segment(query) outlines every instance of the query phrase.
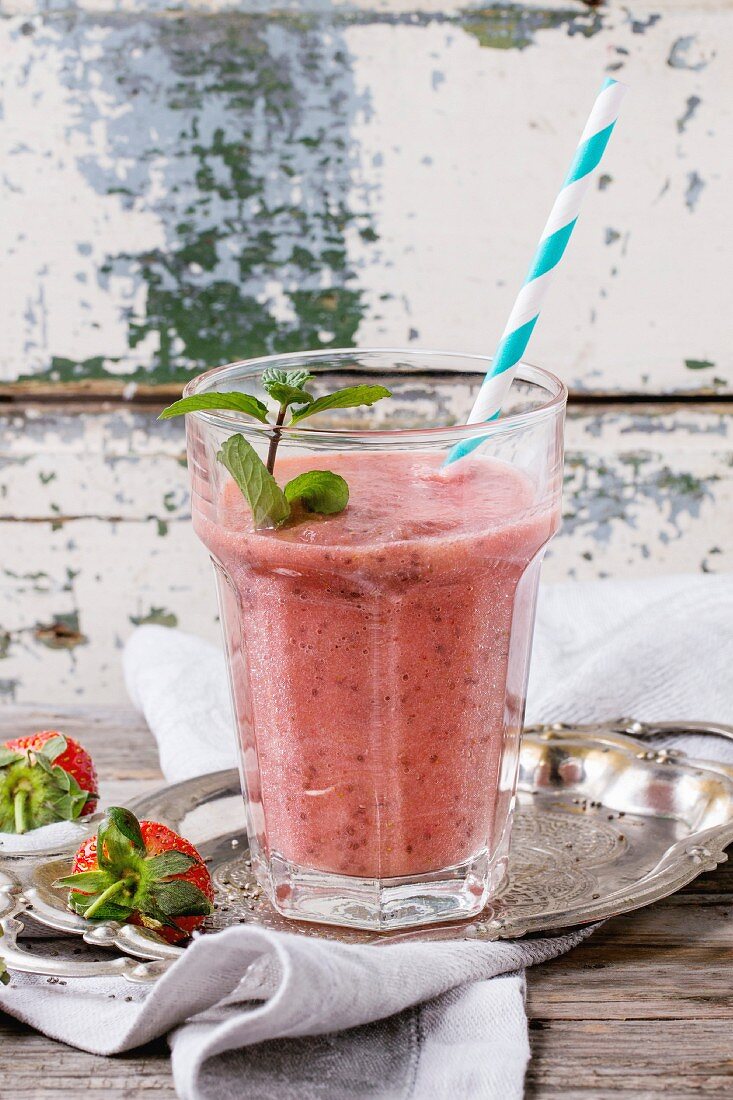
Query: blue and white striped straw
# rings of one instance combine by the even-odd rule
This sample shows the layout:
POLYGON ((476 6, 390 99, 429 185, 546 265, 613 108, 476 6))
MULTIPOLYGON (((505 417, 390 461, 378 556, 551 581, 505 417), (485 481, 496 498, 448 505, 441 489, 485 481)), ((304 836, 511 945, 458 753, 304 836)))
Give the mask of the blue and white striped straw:
MULTIPOLYGON (((581 136, 569 171, 550 213, 524 283, 517 297, 493 359, 492 365, 483 382, 467 423, 483 423, 496 416, 500 410, 539 316, 545 296, 578 218, 581 204, 613 130, 627 86, 609 77, 603 83, 581 136)), ((481 438, 463 442, 452 449, 445 462, 452 462, 473 450, 481 443, 481 438)))

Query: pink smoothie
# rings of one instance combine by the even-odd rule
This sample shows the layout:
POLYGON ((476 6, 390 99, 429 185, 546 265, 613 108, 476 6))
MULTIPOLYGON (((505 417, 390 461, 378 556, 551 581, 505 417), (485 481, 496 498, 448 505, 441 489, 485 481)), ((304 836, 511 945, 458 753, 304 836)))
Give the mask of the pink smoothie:
POLYGON ((219 500, 207 504, 198 497, 194 525, 219 567, 223 614, 233 671, 233 687, 256 841, 265 852, 314 870, 373 878, 409 876, 456 865, 499 846, 512 800, 540 551, 557 527, 557 513, 535 504, 533 486, 522 473, 496 460, 471 457, 442 470, 439 457, 415 452, 279 457, 275 472, 281 484, 305 469, 330 469, 345 476, 350 486, 350 505, 338 516, 319 517, 276 531, 254 531, 248 507, 234 481, 227 483, 219 500))

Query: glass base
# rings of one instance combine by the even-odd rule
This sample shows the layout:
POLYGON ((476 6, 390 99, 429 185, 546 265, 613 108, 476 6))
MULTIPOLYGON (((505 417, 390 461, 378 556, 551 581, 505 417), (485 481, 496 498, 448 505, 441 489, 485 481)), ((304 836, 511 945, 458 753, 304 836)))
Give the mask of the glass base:
POLYGON ((407 878, 371 879, 334 874, 300 867, 273 853, 269 862, 253 860, 253 866, 275 909, 285 917, 301 920, 383 932, 399 930, 476 916, 496 892, 504 876, 506 865, 506 851, 497 852, 492 861, 485 850, 466 862, 431 873, 407 878))

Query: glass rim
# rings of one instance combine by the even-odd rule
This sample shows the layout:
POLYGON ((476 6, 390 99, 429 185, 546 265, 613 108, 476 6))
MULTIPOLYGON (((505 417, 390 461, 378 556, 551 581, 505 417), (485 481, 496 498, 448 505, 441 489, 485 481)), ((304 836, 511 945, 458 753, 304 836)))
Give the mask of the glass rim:
MULTIPOLYGON (((430 437, 462 439, 503 434, 560 415, 566 404, 568 391, 564 382, 551 372, 522 360, 517 366, 516 379, 545 388, 548 398, 535 408, 505 415, 496 421, 408 428, 320 428, 301 425, 280 427, 278 431, 282 440, 302 438, 328 440, 344 439, 378 443, 401 437, 415 440, 420 437, 430 437)), ((463 371, 445 366, 446 372, 458 375, 473 373, 484 375, 494 357, 468 353, 413 348, 373 347, 353 347, 278 354, 235 361, 213 368, 190 379, 182 391, 183 398, 214 391, 219 378, 240 373, 254 375, 269 367, 287 362, 292 367, 293 362, 327 367, 334 358, 365 355, 413 359, 462 360, 476 367, 475 371, 463 371)), ((248 432, 267 437, 271 435, 274 425, 260 423, 232 410, 226 410, 226 417, 218 410, 199 410, 185 415, 195 417, 210 425, 230 430, 235 422, 248 432)), ((423 367, 423 373, 429 376, 431 371, 423 367)))

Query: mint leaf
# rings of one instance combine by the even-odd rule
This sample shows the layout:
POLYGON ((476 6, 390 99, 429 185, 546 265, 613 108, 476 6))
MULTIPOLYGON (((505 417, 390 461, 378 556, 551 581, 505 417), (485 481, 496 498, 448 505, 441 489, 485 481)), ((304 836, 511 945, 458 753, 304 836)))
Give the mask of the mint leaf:
POLYGON ((271 367, 266 369, 262 372, 261 381, 263 387, 269 394, 271 391, 271 386, 275 384, 283 385, 297 389, 302 389, 306 384, 312 380, 313 376, 307 369, 297 369, 289 371, 271 367))
POLYGON ((303 389, 296 388, 283 383, 274 382, 267 387, 267 391, 271 397, 281 405, 286 407, 291 404, 296 404, 309 403, 313 401, 313 396, 303 389))
POLYGON ((237 411, 250 416, 263 423, 268 423, 268 410, 265 404, 253 396, 238 392, 225 392, 202 394, 180 399, 169 406, 159 415, 158 419, 167 419, 188 413, 205 410, 228 410, 237 411))
POLYGON ((329 409, 358 407, 365 405, 370 406, 378 400, 391 396, 391 391, 382 386, 368 385, 359 385, 352 387, 348 387, 317 399, 311 403, 293 410, 291 424, 294 425, 305 418, 329 409))
POLYGON ((313 400, 313 396, 303 388, 311 379, 312 375, 306 370, 287 371, 275 368, 268 368, 263 372, 261 381, 264 389, 283 409, 292 404, 310 404, 313 400))
POLYGON ((348 484, 341 476, 329 471, 312 470, 302 473, 285 485, 284 494, 290 504, 301 501, 306 510, 321 514, 334 514, 342 511, 347 505, 349 498, 348 484))
POLYGON ((255 528, 271 528, 279 526, 290 515, 290 506, 283 492, 254 449, 239 433, 229 438, 222 446, 216 458, 227 468, 241 490, 252 510, 255 528))

